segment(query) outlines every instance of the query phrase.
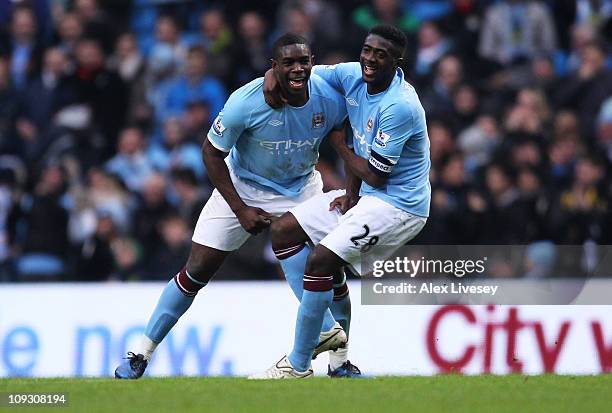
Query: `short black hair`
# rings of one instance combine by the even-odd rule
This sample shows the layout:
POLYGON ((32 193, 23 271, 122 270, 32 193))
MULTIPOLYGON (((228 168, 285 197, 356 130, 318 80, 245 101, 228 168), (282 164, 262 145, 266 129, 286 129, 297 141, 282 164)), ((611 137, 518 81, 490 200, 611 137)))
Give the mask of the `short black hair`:
POLYGON ((373 27, 369 32, 368 35, 372 34, 377 35, 389 41, 394 45, 397 50, 395 51, 400 54, 395 56, 397 58, 403 57, 408 42, 406 36, 401 30, 396 27, 392 25, 386 24, 382 24, 373 27))
POLYGON ((281 36, 274 42, 272 47, 273 57, 276 59, 280 54, 280 49, 285 46, 296 44, 304 44, 310 48, 310 44, 306 38, 302 36, 292 33, 286 33, 281 36))

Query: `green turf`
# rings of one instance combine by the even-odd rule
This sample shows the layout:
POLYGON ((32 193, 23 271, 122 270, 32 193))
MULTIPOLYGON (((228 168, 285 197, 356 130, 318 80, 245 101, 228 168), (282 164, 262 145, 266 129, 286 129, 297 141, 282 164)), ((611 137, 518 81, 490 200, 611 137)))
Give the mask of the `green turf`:
POLYGON ((468 376, 446 375, 430 377, 387 377, 347 380, 333 380, 323 377, 306 380, 274 381, 252 381, 234 378, 147 378, 136 381, 120 381, 108 379, 0 379, 0 392, 68 392, 69 406, 58 408, 0 408, 0 411, 23 412, 30 411, 121 412, 259 412, 265 413, 278 412, 466 412, 539 412, 612 412, 612 375, 592 376, 468 376))

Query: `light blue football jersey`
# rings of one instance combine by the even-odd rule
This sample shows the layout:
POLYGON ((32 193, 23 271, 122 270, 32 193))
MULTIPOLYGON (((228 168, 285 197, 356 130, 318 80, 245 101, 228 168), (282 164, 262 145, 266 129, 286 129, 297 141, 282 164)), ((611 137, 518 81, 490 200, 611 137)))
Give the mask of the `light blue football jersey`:
POLYGON ((377 173, 389 177, 385 187, 375 188, 363 182, 360 191, 360 195, 373 195, 401 209, 418 216, 427 217, 429 213, 431 190, 429 179, 430 162, 429 143, 424 110, 413 87, 404 80, 403 72, 399 68, 393 81, 386 91, 373 95, 367 94, 367 84, 363 81, 360 64, 356 62, 325 66, 315 66, 316 74, 324 79, 344 96, 352 131, 354 149, 356 154, 368 160, 370 168, 377 173))
POLYGON ((294 107, 287 105, 277 110, 271 108, 265 102, 263 92, 263 78, 258 78, 236 90, 229 98, 208 132, 208 140, 219 150, 230 153, 227 162, 236 175, 255 187, 291 197, 300 195, 318 160, 320 142, 333 129, 341 128, 347 116, 346 108, 343 97, 321 78, 313 74, 308 81, 309 101, 303 107, 294 107))

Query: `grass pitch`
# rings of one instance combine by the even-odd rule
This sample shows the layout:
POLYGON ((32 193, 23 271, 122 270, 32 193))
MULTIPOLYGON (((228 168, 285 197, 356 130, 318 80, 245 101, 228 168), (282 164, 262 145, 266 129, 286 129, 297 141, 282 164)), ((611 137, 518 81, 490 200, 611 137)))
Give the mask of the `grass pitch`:
POLYGON ((142 412, 146 413, 157 412, 260 412, 264 413, 285 412, 291 413, 308 412, 352 412, 513 412, 612 412, 612 375, 590 376, 519 376, 472 376, 444 375, 429 377, 385 377, 347 380, 343 379, 332 380, 324 377, 305 380, 271 381, 251 381, 240 378, 146 378, 136 381, 122 381, 110 379, 77 378, 65 379, 0 379, 0 392, 20 393, 31 392, 45 393, 64 392, 68 394, 69 405, 61 407, 0 407, 1 412, 52 411, 79 412, 142 412))

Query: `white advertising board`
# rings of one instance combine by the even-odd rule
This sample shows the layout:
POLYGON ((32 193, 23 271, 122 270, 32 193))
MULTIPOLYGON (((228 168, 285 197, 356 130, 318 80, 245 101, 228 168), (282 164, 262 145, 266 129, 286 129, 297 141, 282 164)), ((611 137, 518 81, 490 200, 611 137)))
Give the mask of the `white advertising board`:
MULTIPOLYGON (((521 372, 529 374, 552 372, 564 374, 595 374, 612 371, 612 306, 374 306, 360 305, 359 282, 349 284, 354 303, 349 358, 366 373, 373 375, 428 375, 451 371, 468 374, 521 372)), ((101 284, 5 284, 0 286, 0 376, 110 376, 127 351, 134 348, 164 285, 159 283, 106 283, 101 284)), ((297 302, 284 282, 213 282, 200 293, 191 308, 159 347, 147 375, 245 375, 265 369, 291 349, 297 302)), ((327 356, 322 354, 313 364, 317 375, 326 372, 327 356)))

